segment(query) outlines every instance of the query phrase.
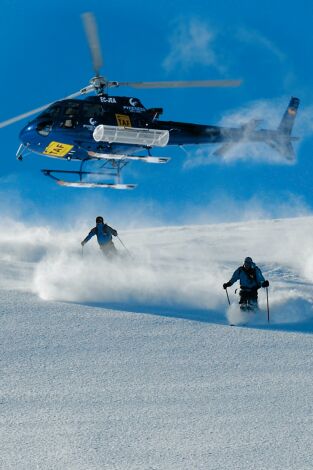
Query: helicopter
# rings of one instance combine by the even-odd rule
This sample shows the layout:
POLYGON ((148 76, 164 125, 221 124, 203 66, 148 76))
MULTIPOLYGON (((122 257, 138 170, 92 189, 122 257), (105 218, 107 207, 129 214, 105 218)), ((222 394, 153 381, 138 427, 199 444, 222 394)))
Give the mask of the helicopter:
POLYGON ((109 89, 121 87, 130 87, 140 89, 197 87, 235 87, 241 84, 240 80, 167 81, 161 82, 126 82, 110 81, 99 74, 103 63, 96 22, 92 13, 88 12, 81 15, 91 55, 95 75, 86 87, 67 97, 7 120, 0 123, 0 128, 7 126, 33 115, 39 114, 23 127, 19 135, 21 143, 16 154, 18 160, 22 160, 29 152, 61 160, 80 161, 79 170, 41 169, 42 173, 56 181, 60 186, 90 188, 134 189, 137 185, 122 183, 121 172, 128 163, 134 161, 156 164, 165 164, 171 159, 167 157, 158 157, 151 154, 152 149, 173 146, 181 146, 199 144, 221 144, 213 154, 220 157, 226 154, 230 149, 243 141, 264 142, 291 161, 295 156, 292 141, 297 140, 291 134, 300 101, 297 97, 292 97, 279 125, 276 130, 258 129, 260 120, 253 120, 239 127, 234 128, 160 120, 163 108, 146 108, 138 98, 126 96, 113 96, 108 93, 109 89), (97 164, 96 171, 84 170, 87 163, 97 164), (81 99, 77 98, 92 92, 96 95, 81 99))

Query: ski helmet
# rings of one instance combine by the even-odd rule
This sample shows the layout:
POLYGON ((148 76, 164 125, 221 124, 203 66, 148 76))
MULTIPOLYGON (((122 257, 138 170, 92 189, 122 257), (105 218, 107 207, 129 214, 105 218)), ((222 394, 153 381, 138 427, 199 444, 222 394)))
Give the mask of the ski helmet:
POLYGON ((96 223, 103 223, 104 221, 102 216, 97 216, 96 219, 96 223))

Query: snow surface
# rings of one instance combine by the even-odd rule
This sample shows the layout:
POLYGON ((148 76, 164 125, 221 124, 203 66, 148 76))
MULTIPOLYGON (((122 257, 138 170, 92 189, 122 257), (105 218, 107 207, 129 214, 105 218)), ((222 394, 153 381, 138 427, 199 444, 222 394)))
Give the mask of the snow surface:
POLYGON ((133 256, 116 243, 123 255, 116 263, 106 263, 93 240, 86 246, 82 257, 79 241, 86 235, 85 231, 62 232, 45 227, 31 227, 8 220, 0 222, 1 375, 0 406, 0 469, 158 469, 224 469, 311 469, 313 458, 312 370, 313 296, 312 284, 313 268, 313 217, 200 226, 166 227, 121 232, 120 237, 133 256), (229 327, 227 317, 236 304, 235 286, 229 289, 232 309, 227 309, 227 297, 221 287, 246 256, 252 256, 270 282, 269 294, 271 323, 267 324, 265 290, 259 292, 261 311, 244 327, 229 327))

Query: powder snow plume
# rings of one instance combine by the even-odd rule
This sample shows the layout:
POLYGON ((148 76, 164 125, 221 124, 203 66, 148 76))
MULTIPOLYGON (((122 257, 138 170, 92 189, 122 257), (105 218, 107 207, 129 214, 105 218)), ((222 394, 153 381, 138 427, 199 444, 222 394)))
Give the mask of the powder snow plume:
MULTIPOLYGON (((119 257, 113 261, 106 260, 102 255, 94 238, 82 250, 77 231, 59 231, 44 227, 29 227, 11 221, 10 230, 0 231, 1 261, 0 285, 7 289, 21 289, 32 291, 44 300, 66 301, 114 307, 132 311, 139 311, 172 315, 221 323, 229 322, 240 323, 237 306, 239 293, 235 293, 236 284, 228 290, 232 306, 229 310, 227 300, 222 284, 227 281, 246 256, 252 256, 270 282, 271 322, 275 325, 313 321, 312 301, 313 251, 311 240, 313 217, 292 218, 221 224, 174 227, 157 227, 148 229, 123 231, 118 233, 127 250, 115 239, 116 246, 119 250, 119 257)), ((262 288, 259 292, 259 302, 262 313, 252 324, 266 323, 266 292, 262 288)))

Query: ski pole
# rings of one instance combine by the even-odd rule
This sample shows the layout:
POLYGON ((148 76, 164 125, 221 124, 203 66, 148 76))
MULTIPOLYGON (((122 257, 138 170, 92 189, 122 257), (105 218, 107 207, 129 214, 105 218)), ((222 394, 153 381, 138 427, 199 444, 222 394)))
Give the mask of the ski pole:
POLYGON ((267 304, 267 317, 268 323, 270 323, 270 319, 269 306, 268 291, 268 287, 266 287, 267 304))
POLYGON ((84 248, 82 244, 82 259, 84 256, 84 250, 83 252, 84 248))
POLYGON ((229 306, 230 304, 230 302, 228 293, 227 288, 225 289, 228 301, 229 306))
POLYGON ((117 237, 120 242, 124 248, 128 253, 130 256, 131 254, 130 252, 125 245, 119 237, 117 234, 117 237))

